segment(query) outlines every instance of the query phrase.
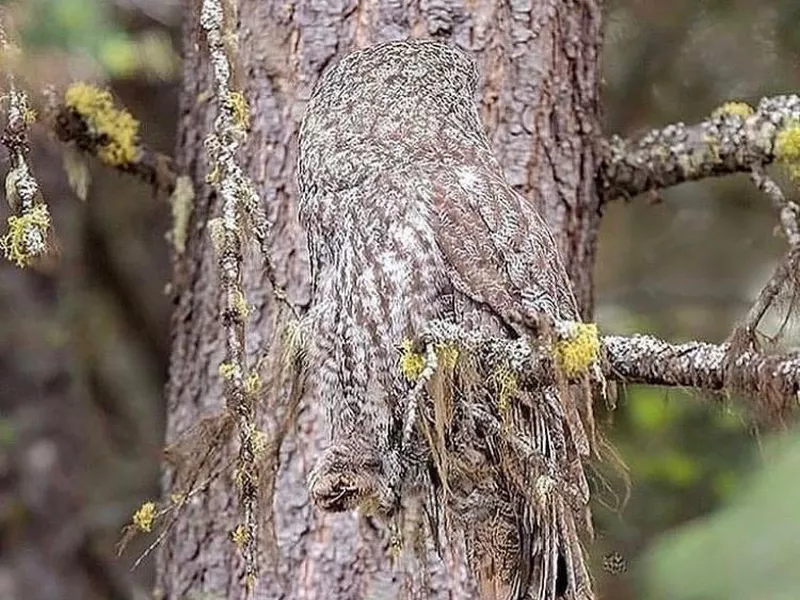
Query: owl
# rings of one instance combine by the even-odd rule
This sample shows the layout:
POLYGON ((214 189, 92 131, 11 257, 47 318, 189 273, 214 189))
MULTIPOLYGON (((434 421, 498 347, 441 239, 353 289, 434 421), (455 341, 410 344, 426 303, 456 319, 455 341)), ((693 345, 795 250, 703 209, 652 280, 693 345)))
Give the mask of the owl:
POLYGON ((422 493, 456 524, 482 598, 544 600, 593 597, 578 533, 588 526, 588 493, 581 462, 589 452, 586 432, 576 414, 573 387, 545 381, 537 389, 519 391, 503 414, 489 393, 455 394, 445 425, 451 469, 445 474, 419 430, 404 444, 405 401, 411 385, 398 367, 400 341, 416 339, 431 322, 449 322, 474 333, 517 340, 534 336, 530 325, 540 315, 556 320, 579 320, 578 309, 554 239, 534 201, 515 191, 506 180, 483 128, 475 99, 479 75, 473 61, 457 48, 437 41, 409 40, 386 43, 350 53, 324 73, 311 95, 299 133, 299 217, 307 236, 312 278, 312 300, 308 315, 307 400, 326 407, 331 438, 309 475, 309 494, 318 508, 330 511, 360 510, 387 517, 401 510, 406 496, 422 493), (513 448, 502 432, 511 428, 519 441, 513 448))

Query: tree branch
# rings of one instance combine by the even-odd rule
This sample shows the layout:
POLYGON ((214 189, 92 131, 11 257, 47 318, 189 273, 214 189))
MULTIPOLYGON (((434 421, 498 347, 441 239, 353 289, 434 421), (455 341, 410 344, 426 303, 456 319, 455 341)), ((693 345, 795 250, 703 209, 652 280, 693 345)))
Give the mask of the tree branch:
POLYGON ((754 339, 753 335, 759 323, 774 301, 787 284, 795 278, 800 264, 800 228, 798 224, 798 217, 800 210, 797 204, 787 199, 778 184, 766 174, 762 166, 758 165, 752 168, 751 179, 755 185, 769 197, 778 214, 782 229, 790 247, 771 277, 758 296, 739 328, 744 336, 743 340, 748 343, 754 339))
POLYGON ((778 354, 770 355, 749 350, 732 357, 729 344, 713 344, 695 341, 679 344, 672 344, 649 335, 635 335, 630 337, 609 335, 601 338, 607 364, 603 368, 609 378, 624 382, 671 386, 689 387, 718 392, 731 386, 755 393, 769 388, 772 392, 780 389, 786 397, 796 397, 800 389, 800 354, 778 354))
POLYGON ((255 188, 238 161, 238 152, 246 133, 248 116, 243 94, 231 87, 232 62, 224 42, 236 15, 225 15, 221 0, 203 0, 200 11, 200 24, 204 33, 212 70, 214 96, 217 106, 213 132, 208 135, 205 142, 212 170, 207 178, 221 199, 223 216, 209 224, 212 239, 218 254, 220 279, 224 301, 222 317, 227 361, 219 368, 225 382, 225 392, 228 410, 236 416, 239 442, 236 473, 242 522, 231 535, 241 553, 244 564, 247 595, 254 588, 258 573, 258 469, 256 463, 257 428, 254 396, 248 385, 251 375, 246 363, 245 339, 246 333, 245 322, 248 310, 242 283, 244 227, 249 226, 262 248, 266 250, 270 226, 262 210, 255 188))
MULTIPOLYGON (((620 382, 683 387, 713 391, 739 392, 751 396, 755 412, 761 417, 780 419, 796 408, 800 391, 800 353, 768 354, 753 350, 737 351, 733 343, 715 344, 694 341, 680 344, 673 344, 649 335, 619 336, 599 336, 600 365, 606 378, 620 382)), ((557 377, 559 346, 565 342, 575 344, 580 331, 568 323, 556 323, 549 334, 534 340, 513 340, 488 336, 464 330, 454 324, 437 321, 430 323, 418 342, 439 347, 454 345, 475 355, 490 373, 501 367, 515 374, 521 385, 536 387, 557 377)))
POLYGON ((778 161, 796 163, 799 157, 795 142, 800 135, 781 135, 800 128, 800 98, 796 94, 762 99, 755 110, 745 103, 727 103, 712 113, 708 119, 693 125, 679 123, 652 130, 639 139, 627 140, 615 135, 606 143, 605 154, 599 173, 599 188, 603 199, 607 201, 620 197, 632 197, 642 193, 708 177, 751 171, 755 167, 778 161))
MULTIPOLYGON (((105 160, 102 152, 107 146, 112 136, 107 132, 98 130, 96 125, 91 122, 92 116, 81 111, 65 102, 52 99, 50 109, 50 126, 60 141, 66 144, 73 144, 82 151, 99 159, 105 164, 119 171, 130 174, 152 186, 156 193, 162 192, 169 197, 175 190, 179 176, 175 169, 172 158, 156 151, 135 139, 135 149, 129 160, 115 161, 105 160)), ((103 93, 97 89, 98 94, 103 93)))

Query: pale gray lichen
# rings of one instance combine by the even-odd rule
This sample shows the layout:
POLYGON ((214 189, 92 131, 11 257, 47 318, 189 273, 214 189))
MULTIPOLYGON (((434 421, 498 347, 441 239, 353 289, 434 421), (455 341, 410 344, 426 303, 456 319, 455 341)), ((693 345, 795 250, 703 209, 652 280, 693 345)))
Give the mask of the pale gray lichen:
POLYGON ((781 132, 794 123, 800 121, 800 98, 796 94, 762 99, 753 112, 724 105, 703 122, 690 126, 680 122, 650 131, 637 140, 626 140, 614 135, 606 145, 606 155, 601 166, 601 190, 606 200, 618 196, 633 196, 648 190, 664 188, 683 182, 723 174, 750 170, 754 165, 767 164, 780 159, 780 147, 776 153, 776 141, 781 132))

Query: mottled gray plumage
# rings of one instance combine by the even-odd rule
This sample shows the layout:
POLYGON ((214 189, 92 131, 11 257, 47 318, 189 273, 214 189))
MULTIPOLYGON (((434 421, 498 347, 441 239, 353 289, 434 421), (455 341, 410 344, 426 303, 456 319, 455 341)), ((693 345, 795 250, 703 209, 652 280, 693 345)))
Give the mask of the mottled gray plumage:
POLYGON ((482 408, 468 409, 468 398, 458 396, 448 429, 448 449, 462 466, 447 475, 448 494, 441 493, 443 473, 430 476, 432 460, 421 435, 404 447, 402 433, 409 383, 400 375, 398 345, 405 338, 415 338, 431 320, 445 320, 492 335, 525 336, 532 318, 542 313, 552 318, 578 320, 578 310, 554 240, 533 201, 510 188, 485 134, 474 99, 478 76, 473 62, 458 49, 433 41, 404 41, 380 45, 348 55, 324 74, 310 99, 299 137, 300 220, 307 232, 312 273, 311 344, 308 359, 308 401, 325 403, 330 419, 332 442, 310 475, 310 492, 317 505, 328 510, 347 510, 357 506, 387 516, 399 509, 401 496, 437 487, 433 502, 442 502, 462 532, 470 563, 486 598, 590 598, 591 588, 578 541, 588 499, 580 458, 588 453, 588 442, 568 389, 551 382, 533 395, 520 392, 508 417, 500 416, 489 399, 487 411, 499 422, 506 418, 537 458, 524 459, 480 420, 482 408), (577 489, 571 498, 562 490, 577 489))

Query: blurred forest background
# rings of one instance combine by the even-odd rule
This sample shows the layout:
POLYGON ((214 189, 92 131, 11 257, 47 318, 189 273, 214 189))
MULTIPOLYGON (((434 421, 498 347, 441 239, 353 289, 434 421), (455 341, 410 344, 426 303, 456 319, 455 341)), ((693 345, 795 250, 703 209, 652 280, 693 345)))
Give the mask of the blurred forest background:
MULTIPOLYGON (((163 389, 168 365, 170 304, 165 291, 171 272, 166 234, 170 226, 170 209, 144 185, 94 164, 88 200, 81 203, 67 185, 61 150, 42 128, 34 128, 33 166, 54 217, 61 248, 61 265, 52 273, 21 271, 7 261, 0 262, 0 598, 25 598, 25 590, 14 589, 13 571, 53 592, 40 597, 59 598, 89 572, 95 587, 77 598, 149 598, 152 564, 128 574, 135 546, 121 560, 112 559, 121 528, 144 499, 157 495, 165 407, 163 389)), ((612 438, 631 470, 632 494, 623 512, 596 508, 598 543, 592 550, 599 564, 607 553, 619 552, 630 564, 627 574, 608 575, 597 569, 603 597, 621 600, 659 598, 796 598, 791 587, 754 590, 738 579, 757 570, 766 578, 784 564, 784 574, 797 571, 800 533, 788 526, 798 515, 785 507, 800 505, 800 447, 782 448, 768 464, 782 473, 762 473, 753 485, 748 472, 762 463, 760 442, 740 405, 677 390, 630 386, 620 394, 618 411, 608 417, 612 438), (714 571, 731 586, 682 592, 675 580, 702 579, 710 587, 714 571), (769 528, 758 520, 778 515, 788 524, 769 528), (675 529, 693 519, 698 523, 675 538, 675 529)), ((773 233, 777 222, 769 203, 744 176, 684 185, 664 193, 658 204, 642 199, 610 205, 603 223, 597 269, 597 320, 605 332, 653 332, 672 340, 703 339, 722 342, 770 274, 785 244, 773 233)), ((606 3, 603 95, 606 131, 631 136, 670 122, 698 120, 729 98, 755 103, 761 96, 800 90, 800 4, 795 0, 617 0, 606 3)), ((178 107, 181 0, 25 0, 0 4, 11 15, 25 54, 24 84, 32 91, 81 79, 104 81, 142 123, 143 140, 161 152, 172 153, 178 107)), ((779 329, 784 315, 774 310, 768 328, 779 329)))

